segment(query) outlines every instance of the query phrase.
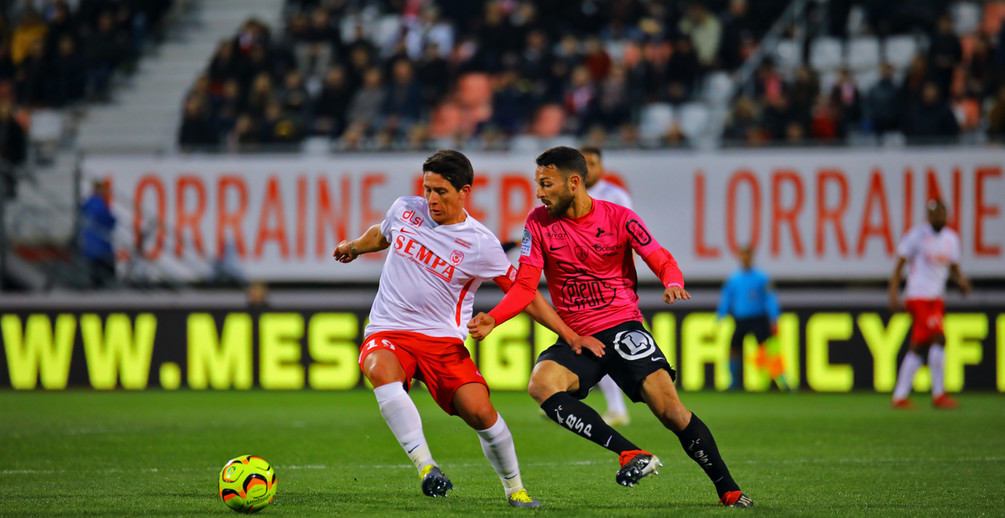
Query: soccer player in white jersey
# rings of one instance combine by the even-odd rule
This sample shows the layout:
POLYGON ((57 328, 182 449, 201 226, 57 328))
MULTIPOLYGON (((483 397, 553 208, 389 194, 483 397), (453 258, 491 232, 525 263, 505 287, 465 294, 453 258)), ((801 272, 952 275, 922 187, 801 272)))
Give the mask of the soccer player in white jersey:
MULTIPOLYGON (((629 194, 625 189, 604 178, 604 170, 602 160, 602 152, 599 148, 591 146, 585 146, 579 149, 586 161, 587 171, 585 179, 585 185, 590 198, 611 202, 633 210, 633 206, 629 194)), ((614 426, 629 424, 630 419, 622 391, 609 375, 605 375, 596 385, 601 391, 606 401, 607 411, 602 417, 607 424, 614 426)))
MULTIPOLYGON (((423 195, 397 198, 381 223, 370 227, 360 238, 339 242, 332 256, 346 264, 362 254, 391 248, 384 264, 359 359, 360 368, 373 387, 381 414, 420 474, 422 492, 428 496, 444 496, 453 486, 434 461, 423 433, 420 415, 407 393, 413 378, 423 381, 440 407, 450 415, 458 415, 477 432, 484 453, 502 481, 509 504, 515 507, 537 507, 541 504, 530 496, 522 485, 513 439, 507 425, 490 402, 488 388, 464 345, 475 293, 484 280, 493 280, 505 291, 511 287, 515 271, 493 234, 463 209, 473 182, 473 169, 468 159, 458 151, 442 150, 429 157, 423 166, 423 195)), ((546 327, 577 344, 583 342, 538 293, 527 312, 546 327)))
POLYGON ((970 291, 971 285, 959 268, 961 250, 959 236, 953 229, 946 227, 947 213, 944 203, 938 199, 927 201, 927 222, 911 228, 897 246, 898 259, 888 284, 891 311, 900 310, 899 290, 903 265, 910 262, 904 294, 904 306, 913 319, 909 350, 902 361, 891 403, 893 408, 907 409, 913 406, 908 397, 911 391, 915 374, 924 361, 923 354, 927 352, 927 359, 930 370, 932 403, 935 408, 950 409, 956 408, 957 402, 945 393, 944 372, 944 350, 945 338, 943 330, 945 283, 951 276, 964 295, 970 291))

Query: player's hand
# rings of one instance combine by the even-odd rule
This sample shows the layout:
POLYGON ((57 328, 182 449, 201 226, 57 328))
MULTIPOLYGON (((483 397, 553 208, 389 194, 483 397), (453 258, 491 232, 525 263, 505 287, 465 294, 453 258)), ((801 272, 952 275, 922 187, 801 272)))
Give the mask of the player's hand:
POLYGON ((483 312, 480 312, 471 319, 467 325, 470 335, 478 341, 484 340, 492 331, 496 325, 496 321, 494 317, 483 312))
POLYGON ((604 344, 592 336, 586 335, 588 336, 578 336, 569 342, 570 346, 577 355, 581 354, 584 348, 588 350, 598 357, 603 357, 605 348, 604 344))
POLYGON ((346 240, 342 240, 336 247, 332 255, 338 261, 344 263, 348 263, 356 259, 360 255, 350 241, 346 240))
POLYGON ((690 299, 691 295, 683 288, 678 286, 670 286, 665 289, 662 299, 666 304, 673 304, 677 300, 683 300, 690 299))

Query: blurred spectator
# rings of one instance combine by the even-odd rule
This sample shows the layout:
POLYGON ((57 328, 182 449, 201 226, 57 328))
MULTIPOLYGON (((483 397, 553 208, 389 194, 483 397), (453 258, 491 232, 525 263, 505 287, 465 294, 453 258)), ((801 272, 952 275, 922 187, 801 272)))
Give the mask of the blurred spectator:
POLYGON ((817 100, 811 111, 810 130, 810 137, 821 142, 830 142, 838 139, 844 137, 844 129, 841 124, 840 115, 834 105, 829 96, 824 95, 820 95, 817 100))
POLYGON ((784 80, 775 67, 774 63, 767 59, 759 65, 756 73, 755 86, 755 93, 758 99, 762 102, 770 102, 781 96, 788 88, 784 80))
POLYGON ((933 36, 928 49, 928 62, 931 66, 930 76, 944 97, 948 97, 953 80, 953 75, 956 67, 962 60, 962 48, 959 37, 955 33, 952 18, 947 15, 939 17, 937 33, 933 36))
POLYGON ((418 82, 422 89, 422 97, 425 104, 430 107, 440 102, 449 90, 452 81, 451 72, 448 62, 442 56, 439 45, 435 41, 426 45, 424 52, 417 66, 416 75, 418 82))
POLYGON ((671 85, 677 85, 683 98, 681 102, 691 98, 698 82, 700 71, 700 64, 689 37, 681 35, 676 40, 671 54, 667 63, 666 71, 667 79, 671 85))
POLYGON ((568 122, 576 128, 575 132, 577 136, 582 136, 593 122, 595 115, 595 104, 596 90, 591 80, 589 69, 584 65, 579 65, 572 72, 569 85, 565 92, 564 101, 566 112, 570 117, 568 122))
POLYGON ((314 102, 312 133, 318 135, 324 135, 337 138, 345 129, 348 106, 353 93, 346 77, 344 69, 340 66, 334 66, 329 69, 320 92, 314 102))
POLYGON ((20 65, 23 60, 33 53, 32 48, 37 42, 42 45, 43 52, 46 34, 48 29, 44 22, 39 15, 33 8, 29 7, 25 12, 20 21, 14 28, 11 37, 11 59, 15 65, 20 65))
POLYGON ((111 286, 115 279, 115 257, 113 245, 113 236, 117 218, 112 214, 109 204, 110 190, 108 180, 94 180, 92 193, 88 199, 84 201, 80 208, 80 245, 83 256, 87 264, 92 288, 103 288, 111 286))
POLYGON ((219 136, 217 129, 208 112, 204 98, 198 95, 191 95, 185 100, 184 112, 178 135, 178 141, 182 150, 189 151, 211 148, 219 144, 219 136))
POLYGON ((844 126, 846 130, 856 128, 860 120, 861 110, 860 93, 853 77, 847 68, 843 68, 838 71, 838 76, 835 83, 832 87, 830 94, 832 104, 837 111, 838 118, 844 126))
POLYGON ((869 91, 864 102, 864 112, 871 125, 873 131, 878 135, 899 129, 900 105, 898 90, 893 80, 894 70, 890 64, 883 63, 880 69, 880 78, 869 91))
POLYGON ((280 145, 297 144, 304 138, 304 131, 303 120, 295 114, 283 110, 283 104, 277 100, 272 100, 267 104, 264 115, 259 124, 259 141, 264 144, 276 144, 280 145))
POLYGON ((715 67, 721 39, 721 23, 702 3, 694 2, 688 5, 685 15, 678 24, 680 32, 691 37, 700 64, 707 69, 715 67))
POLYGON ((507 136, 512 136, 522 131, 529 114, 529 105, 527 92, 522 91, 518 85, 518 73, 514 70, 505 70, 493 86, 492 107, 492 113, 489 123, 507 136))
POLYGON ((631 122, 631 102, 629 96, 629 86, 627 80, 627 73, 623 65, 615 63, 612 67, 608 76, 600 83, 596 105, 598 122, 608 131, 615 129, 624 124, 631 122))
POLYGON ((412 125, 420 121, 423 114, 422 86, 415 80, 413 67, 406 57, 395 61, 392 67, 391 82, 386 88, 381 113, 384 129, 388 130, 393 136, 403 136, 408 133, 412 125))
POLYGON ((283 111, 300 118, 306 117, 309 109, 310 96, 304 83, 303 75, 297 70, 289 70, 285 76, 282 87, 277 93, 276 98, 281 104, 283 111))
POLYGON ((266 106, 275 98, 276 93, 273 87, 273 80, 271 75, 266 72, 260 72, 254 79, 245 101, 245 107, 248 113, 255 117, 263 117, 266 106))
POLYGON ((764 127, 772 140, 779 141, 787 139, 789 134, 790 126, 795 125, 801 126, 804 122, 800 120, 800 115, 791 104, 787 94, 783 93, 767 103, 764 109, 763 118, 764 127))
POLYGON ((114 70, 128 54, 129 42, 129 36, 116 27, 114 16, 109 12, 104 12, 99 16, 96 29, 85 32, 83 39, 84 51, 87 62, 89 81, 89 94, 93 100, 104 101, 109 100, 109 83, 114 70))
POLYGON ((599 82, 605 79, 609 74, 612 64, 612 60, 604 48, 599 38, 595 37, 588 37, 585 42, 584 63, 588 70, 592 81, 599 82))
POLYGON ((15 198, 17 194, 17 180, 18 170, 26 161, 28 149, 28 141, 26 133, 15 116, 13 102, 9 99, 1 99, 0 104, 0 175, 0 179, 4 184, 4 196, 9 199, 15 198))
POLYGON ((900 103, 903 110, 912 105, 920 101, 923 87, 927 81, 928 75, 928 67, 925 58, 917 54, 910 64, 900 87, 899 94, 900 103))
POLYGON ((52 58, 47 79, 46 97, 53 107, 60 108, 83 99, 85 94, 86 78, 86 65, 82 54, 77 50, 74 38, 67 33, 58 40, 56 54, 52 58))
POLYGON ((997 141, 1002 141, 1005 136, 1005 85, 999 86, 999 88, 990 108, 988 116, 988 125, 987 132, 988 136, 997 141))
POLYGON ((923 85, 921 100, 909 106, 902 120, 902 131, 908 137, 909 141, 924 142, 956 136, 959 132, 959 125, 948 103, 941 96, 938 85, 930 80, 923 85))
POLYGON ((350 126, 354 126, 365 135, 374 130, 384 102, 386 94, 382 84, 382 74, 379 68, 373 67, 365 72, 363 86, 354 93, 347 108, 347 118, 350 126))
POLYGON ((15 86, 17 98, 26 106, 44 105, 45 100, 48 65, 44 50, 44 42, 40 39, 32 42, 28 53, 20 62, 15 75, 15 86))
POLYGON ((723 68, 727 70, 735 70, 745 61, 756 47, 760 31, 756 27, 754 21, 748 14, 748 0, 729 0, 729 10, 725 18, 722 29, 722 39, 719 54, 719 59, 723 68))
POLYGON ((765 139, 765 132, 757 119, 755 110, 756 110, 754 102, 749 97, 741 97, 734 103, 731 117, 725 128, 724 137, 728 140, 734 143, 739 143, 756 144, 763 143, 765 139))
POLYGON ((809 114, 820 93, 820 86, 818 74, 807 66, 800 66, 796 71, 795 78, 792 83, 791 92, 789 96, 790 102, 794 109, 803 114, 809 114))

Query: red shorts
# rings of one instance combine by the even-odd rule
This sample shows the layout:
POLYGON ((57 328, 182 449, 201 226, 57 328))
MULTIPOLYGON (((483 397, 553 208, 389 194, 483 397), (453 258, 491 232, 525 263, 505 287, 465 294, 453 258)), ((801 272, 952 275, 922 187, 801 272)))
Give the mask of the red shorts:
POLYGON ((931 345, 933 337, 943 335, 944 303, 943 299, 909 299, 905 301, 905 309, 913 317, 911 343, 917 346, 931 345))
POLYGON ((366 337, 358 362, 361 369, 366 356, 373 351, 383 349, 391 352, 395 355, 405 372, 406 378, 406 390, 410 389, 412 378, 425 382, 434 399, 443 410, 451 415, 455 415, 452 404, 453 397, 458 388, 469 383, 479 383, 488 387, 484 379, 471 359, 470 354, 459 339, 454 338, 432 337, 412 332, 396 331, 398 332, 379 332, 366 337))

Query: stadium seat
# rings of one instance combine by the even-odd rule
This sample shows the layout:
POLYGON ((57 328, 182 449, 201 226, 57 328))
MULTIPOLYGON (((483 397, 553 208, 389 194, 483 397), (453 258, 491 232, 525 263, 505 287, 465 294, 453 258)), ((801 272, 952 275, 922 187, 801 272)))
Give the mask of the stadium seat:
POLYGON ((565 112, 563 106, 556 104, 547 104, 540 107, 535 116, 531 133, 539 137, 548 138, 557 136, 562 132, 565 122, 565 112))
POLYGON ((880 77, 879 71, 876 67, 872 69, 860 70, 853 72, 853 77, 861 95, 864 97, 867 92, 879 81, 880 77))
POLYGON ((642 107, 640 114, 639 134, 639 138, 646 142, 654 142, 659 140, 666 132, 670 127, 674 120, 674 111, 672 106, 667 103, 651 103, 642 107))
POLYGON ((798 41, 792 40, 780 40, 774 52, 774 58, 776 65, 779 70, 794 70, 803 62, 802 47, 798 41))
POLYGON ((954 22, 954 30, 956 34, 963 35, 975 33, 980 27, 982 13, 981 8, 976 2, 956 1, 950 7, 950 12, 954 22))
POLYGON ((879 42, 876 37, 868 36, 860 36, 852 38, 847 42, 846 46, 847 66, 853 70, 863 70, 874 69, 879 66, 881 59, 881 55, 879 42))
POLYGON ((885 45, 885 61, 889 63, 897 69, 904 69, 910 64, 918 50, 918 42, 913 36, 907 35, 900 35, 887 38, 885 45))
POLYGON ((809 61, 812 67, 819 71, 831 70, 839 68, 843 62, 843 48, 841 42, 838 38, 830 37, 818 37, 811 43, 809 61))
POLYGON ((709 73, 706 77, 704 87, 704 97, 708 100, 714 102, 722 102, 726 101, 733 83, 729 73, 721 71, 709 73))
POLYGON ((681 129, 688 139, 693 140, 703 135, 709 123, 710 116, 708 107, 702 103, 689 103, 684 105, 680 108, 677 120, 681 129))

